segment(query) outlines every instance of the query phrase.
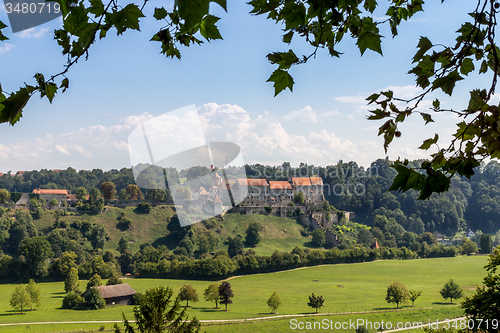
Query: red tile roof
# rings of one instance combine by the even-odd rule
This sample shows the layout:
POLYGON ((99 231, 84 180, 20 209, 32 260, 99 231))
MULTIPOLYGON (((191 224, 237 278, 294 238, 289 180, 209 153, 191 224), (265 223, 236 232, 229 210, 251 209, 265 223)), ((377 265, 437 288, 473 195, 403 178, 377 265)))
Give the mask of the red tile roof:
POLYGON ((33 192, 34 194, 38 194, 55 195, 68 195, 68 191, 67 190, 63 190, 45 189, 34 189, 33 192))
POLYGON ((265 179, 247 179, 247 185, 250 186, 269 186, 269 184, 267 180, 265 179))
POLYGON ((311 184, 310 178, 308 177, 292 177, 292 185, 295 186, 310 186, 311 184))
POLYGON ((208 195, 209 193, 201 186, 196 187, 193 191, 194 192, 199 192, 199 194, 204 195, 208 195))
POLYGON ((292 188, 291 184, 287 181, 270 181, 270 189, 275 190, 292 189, 292 188))
POLYGON ((311 185, 323 185, 322 178, 320 177, 310 177, 311 185))
POLYGON ((222 203, 222 202, 218 194, 217 194, 214 201, 216 203, 222 203))
POLYGON ((223 178, 219 176, 217 172, 214 172, 214 173, 213 177, 216 178, 223 178))

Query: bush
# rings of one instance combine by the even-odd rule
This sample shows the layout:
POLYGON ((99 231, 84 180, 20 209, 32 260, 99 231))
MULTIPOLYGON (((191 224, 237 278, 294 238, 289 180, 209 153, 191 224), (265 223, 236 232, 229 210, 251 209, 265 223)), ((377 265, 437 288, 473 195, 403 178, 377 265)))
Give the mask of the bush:
POLYGON ((82 308, 80 307, 84 304, 84 300, 83 298, 79 293, 72 291, 67 294, 63 299, 62 306, 63 309, 75 309, 82 308))
POLYGON ((150 204, 148 202, 144 201, 137 205, 136 211, 147 214, 150 213, 150 212, 152 208, 150 204))
POLYGON ((324 246, 325 242, 325 235, 324 231, 320 228, 317 229, 312 232, 312 243, 316 246, 320 247, 324 246))
POLYGON ((103 309, 106 305, 105 301, 102 297, 99 289, 95 287, 94 287, 92 288, 91 288, 88 295, 87 296, 87 305, 89 309, 94 310, 103 309))
POLYGON ((143 297, 143 294, 141 293, 137 293, 133 295, 133 301, 134 305, 135 305, 139 304, 143 297))

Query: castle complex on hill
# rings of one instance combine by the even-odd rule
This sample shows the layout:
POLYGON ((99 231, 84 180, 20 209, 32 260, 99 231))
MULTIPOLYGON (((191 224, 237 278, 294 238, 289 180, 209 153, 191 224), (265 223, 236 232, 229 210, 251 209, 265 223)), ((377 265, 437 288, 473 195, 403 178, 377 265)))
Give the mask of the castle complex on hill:
POLYGON ((230 179, 226 181, 216 172, 212 173, 212 185, 208 190, 201 186, 192 189, 191 202, 198 208, 215 207, 213 212, 218 213, 225 207, 233 206, 233 203, 238 203, 242 206, 259 207, 280 207, 288 205, 289 202, 293 201, 294 196, 300 192, 304 194, 305 204, 318 203, 324 201, 323 184, 321 177, 290 177, 288 181, 269 181, 266 179, 230 179))

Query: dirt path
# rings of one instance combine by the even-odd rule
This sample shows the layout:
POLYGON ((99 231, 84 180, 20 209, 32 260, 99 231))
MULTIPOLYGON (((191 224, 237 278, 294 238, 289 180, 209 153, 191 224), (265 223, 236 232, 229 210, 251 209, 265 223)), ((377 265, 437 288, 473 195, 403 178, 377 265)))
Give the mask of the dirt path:
MULTIPOLYGON (((398 311, 411 311, 412 309, 407 310, 381 311, 344 312, 340 313, 322 313, 302 314, 280 315, 261 317, 242 319, 232 319, 210 320, 199 320, 200 323, 213 324, 245 322, 279 319, 303 317, 328 316, 341 315, 367 314, 370 313, 384 313, 398 311)), ((59 322, 40 322, 18 323, 8 323, 0 324, 0 327, 5 326, 37 325, 64 324, 91 324, 114 323, 122 323, 122 321, 61 321, 59 322)), ((466 318, 465 316, 460 318, 456 318, 439 322, 439 324, 450 322, 466 318)), ((410 328, 403 328, 401 329, 396 329, 384 331, 385 332, 392 332, 408 330, 410 328)), ((435 325, 435 322, 428 324, 422 325, 423 328, 431 325, 435 325)), ((437 308, 435 307, 428 307, 426 308, 421 308, 418 310, 437 308)), ((128 322, 136 322, 132 320, 128 322)))

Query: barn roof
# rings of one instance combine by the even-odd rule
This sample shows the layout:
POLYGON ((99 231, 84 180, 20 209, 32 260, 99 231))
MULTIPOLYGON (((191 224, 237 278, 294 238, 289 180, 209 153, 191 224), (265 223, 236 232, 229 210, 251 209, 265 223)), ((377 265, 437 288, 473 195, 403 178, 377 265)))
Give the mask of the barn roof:
MULTIPOLYGON (((136 291, 131 287, 127 284, 118 284, 116 285, 104 286, 100 286, 96 287, 100 290, 101 294, 101 295, 104 299, 111 298, 129 296, 136 294, 136 291)), ((86 294, 88 291, 87 289, 86 294)))

